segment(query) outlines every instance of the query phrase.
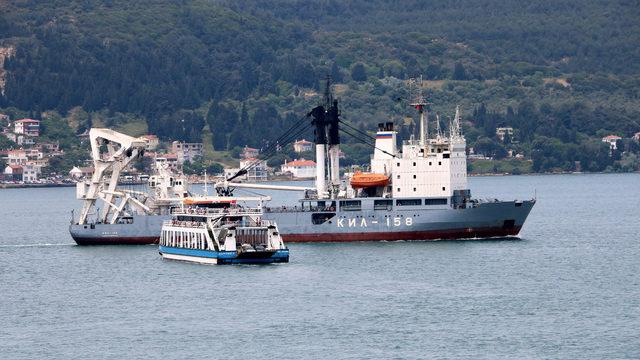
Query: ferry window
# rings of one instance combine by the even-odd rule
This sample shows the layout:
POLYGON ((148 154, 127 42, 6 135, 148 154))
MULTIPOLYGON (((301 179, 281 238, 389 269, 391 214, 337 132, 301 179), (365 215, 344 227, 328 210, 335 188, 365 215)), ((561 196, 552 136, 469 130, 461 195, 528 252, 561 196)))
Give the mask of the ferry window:
POLYGON ((422 200, 420 199, 399 199, 401 200, 396 200, 396 205, 399 206, 417 206, 422 205, 422 200))
POLYGON ((430 199, 425 199, 425 205, 446 205, 447 203, 447 199, 445 198, 432 198, 430 199))
POLYGON ((348 211, 357 211, 361 210, 361 201, 359 200, 343 200, 345 201, 340 201, 339 203, 341 210, 348 211))
POLYGON ((374 200, 374 210, 391 210, 392 208, 393 200, 374 200))

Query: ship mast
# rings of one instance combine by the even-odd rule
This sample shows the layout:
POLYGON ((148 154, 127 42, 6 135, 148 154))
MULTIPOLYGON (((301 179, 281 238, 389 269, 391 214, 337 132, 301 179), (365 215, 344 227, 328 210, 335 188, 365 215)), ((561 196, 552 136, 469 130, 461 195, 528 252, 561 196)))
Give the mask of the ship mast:
POLYGON ((316 188, 318 198, 323 198, 336 197, 339 189, 340 180, 339 177, 339 146, 340 142, 339 133, 339 119, 340 113, 338 107, 338 101, 334 99, 331 93, 330 77, 327 77, 323 104, 316 107, 308 114, 312 116, 312 123, 315 127, 316 159, 316 188), (330 191, 327 186, 327 177, 331 186, 330 191))
POLYGON ((428 113, 426 108, 427 104, 424 98, 422 89, 423 85, 423 80, 421 75, 420 78, 411 80, 412 83, 418 82, 418 90, 413 102, 410 105, 417 109, 420 115, 420 145, 425 146, 429 136, 428 131, 428 113))

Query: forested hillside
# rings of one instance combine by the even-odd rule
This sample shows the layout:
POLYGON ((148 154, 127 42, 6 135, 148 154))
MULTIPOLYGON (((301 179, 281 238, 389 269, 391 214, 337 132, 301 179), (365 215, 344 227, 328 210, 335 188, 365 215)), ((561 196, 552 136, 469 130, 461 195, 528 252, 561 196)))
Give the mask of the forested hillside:
MULTIPOLYGON (((114 0, 16 1, 0 0, 0 47, 7 56, 0 74, 0 108, 29 113, 35 117, 52 110, 70 119, 73 131, 81 132, 92 125, 121 126, 142 121, 146 130, 165 138, 211 142, 217 151, 245 145, 260 147, 267 140, 275 137, 319 100, 322 79, 328 74, 334 79, 336 96, 342 101, 344 118, 365 130, 372 130, 377 122, 391 120, 399 124, 405 137, 416 130, 405 118, 411 114, 406 80, 423 74, 425 94, 444 122, 460 104, 470 145, 483 154, 501 159, 510 150, 533 160, 535 171, 574 170, 578 160, 582 170, 599 171, 606 169, 629 170, 640 166, 633 142, 624 142, 618 154, 611 154, 599 138, 610 133, 630 137, 640 129, 640 9, 634 1, 575 1, 570 3, 544 0, 525 3, 515 0, 409 1, 356 0, 334 1, 272 0, 243 1, 157 0, 142 2, 114 0), (507 145, 496 139, 495 127, 514 126, 515 136, 507 145)), ((365 162, 370 149, 355 144, 346 146, 351 163, 365 162)))

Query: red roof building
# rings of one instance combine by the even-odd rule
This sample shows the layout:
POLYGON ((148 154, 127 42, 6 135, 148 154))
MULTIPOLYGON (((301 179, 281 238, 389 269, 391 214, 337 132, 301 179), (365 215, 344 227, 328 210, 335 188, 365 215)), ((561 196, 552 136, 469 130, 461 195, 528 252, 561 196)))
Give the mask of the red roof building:
POLYGON ((281 171, 285 173, 291 173, 294 178, 311 178, 315 177, 316 168, 316 164, 314 161, 302 159, 296 159, 290 162, 285 162, 281 167, 281 171))

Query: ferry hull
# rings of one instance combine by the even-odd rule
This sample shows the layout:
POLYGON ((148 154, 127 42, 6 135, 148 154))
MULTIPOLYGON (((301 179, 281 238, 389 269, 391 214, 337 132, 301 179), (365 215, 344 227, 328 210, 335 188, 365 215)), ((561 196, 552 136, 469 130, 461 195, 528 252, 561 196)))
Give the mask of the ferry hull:
POLYGON ((231 251, 212 251, 180 248, 165 246, 159 246, 159 252, 162 257, 167 259, 192 262, 217 265, 234 264, 258 264, 281 263, 287 263, 289 260, 289 253, 288 249, 282 250, 238 253, 231 251))

